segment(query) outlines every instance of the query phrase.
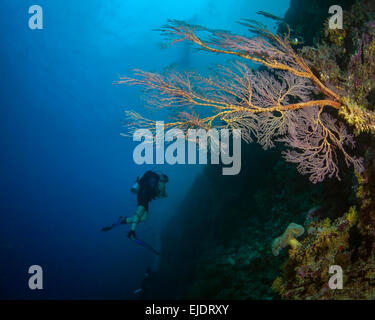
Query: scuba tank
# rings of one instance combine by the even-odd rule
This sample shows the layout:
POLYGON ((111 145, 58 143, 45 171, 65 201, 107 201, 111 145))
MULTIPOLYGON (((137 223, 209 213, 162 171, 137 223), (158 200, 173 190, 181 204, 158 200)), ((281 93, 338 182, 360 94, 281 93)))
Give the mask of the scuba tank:
POLYGON ((137 177, 136 181, 130 189, 131 193, 138 194, 140 190, 140 184, 142 184, 142 188, 147 187, 145 188, 149 188, 153 190, 159 186, 160 182, 163 182, 162 187, 161 193, 161 197, 166 197, 165 188, 165 183, 169 182, 168 181, 168 176, 163 173, 159 170, 157 170, 161 173, 157 173, 154 171, 150 171, 150 170, 143 174, 142 178, 137 177))

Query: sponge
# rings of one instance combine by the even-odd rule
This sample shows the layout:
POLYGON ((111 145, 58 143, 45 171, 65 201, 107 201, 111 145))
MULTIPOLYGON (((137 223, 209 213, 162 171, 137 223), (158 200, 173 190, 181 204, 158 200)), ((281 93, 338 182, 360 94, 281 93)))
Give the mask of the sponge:
POLYGON ((279 255, 279 252, 289 244, 292 248, 296 249, 299 243, 296 239, 296 238, 301 236, 304 232, 304 227, 295 223, 290 223, 289 225, 282 235, 275 239, 272 244, 272 252, 275 256, 279 255))

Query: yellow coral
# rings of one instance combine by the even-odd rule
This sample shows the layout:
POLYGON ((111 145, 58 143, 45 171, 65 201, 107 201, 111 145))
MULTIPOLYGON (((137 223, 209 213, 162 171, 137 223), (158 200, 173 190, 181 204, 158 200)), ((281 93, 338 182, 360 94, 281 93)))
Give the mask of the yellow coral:
POLYGON ((273 282, 271 288, 275 293, 279 293, 283 291, 283 281, 281 277, 277 277, 273 282))
POLYGON ((330 220, 331 219, 327 218, 323 220, 323 227, 325 228, 329 228, 331 224, 330 220))
POLYGON ((346 216, 346 218, 350 226, 351 227, 355 225, 353 224, 355 224, 357 220, 357 215, 356 208, 355 206, 351 206, 346 216))
POLYGON ((355 172, 355 176, 357 179, 358 184, 361 185, 362 185, 365 181, 364 177, 360 174, 361 173, 355 172))
POLYGON ((359 173, 355 171, 355 175, 357 180, 358 186, 356 192, 356 198, 360 200, 363 200, 364 188, 365 179, 362 174, 359 173))
POLYGON ((345 39, 347 35, 347 33, 345 29, 333 29, 328 27, 328 21, 330 19, 327 19, 326 23, 325 23, 327 26, 325 29, 325 33, 324 31, 325 36, 329 38, 329 40, 338 46, 342 46, 345 39))
POLYGON ((290 239, 288 243, 290 247, 294 250, 296 250, 299 244, 300 244, 297 239, 293 238, 291 239, 290 239))
POLYGON ((346 121, 349 125, 354 126, 354 133, 357 135, 363 132, 371 133, 371 134, 375 135, 375 114, 372 112, 360 106, 356 103, 350 99, 344 96, 343 100, 343 104, 339 111, 339 113, 346 121))

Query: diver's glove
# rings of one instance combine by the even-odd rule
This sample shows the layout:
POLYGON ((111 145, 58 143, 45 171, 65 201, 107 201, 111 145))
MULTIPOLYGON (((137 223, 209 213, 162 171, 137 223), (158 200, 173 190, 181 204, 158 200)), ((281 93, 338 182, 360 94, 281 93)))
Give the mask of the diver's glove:
POLYGON ((128 233, 128 237, 131 241, 132 240, 136 239, 136 236, 135 231, 129 231, 128 233))

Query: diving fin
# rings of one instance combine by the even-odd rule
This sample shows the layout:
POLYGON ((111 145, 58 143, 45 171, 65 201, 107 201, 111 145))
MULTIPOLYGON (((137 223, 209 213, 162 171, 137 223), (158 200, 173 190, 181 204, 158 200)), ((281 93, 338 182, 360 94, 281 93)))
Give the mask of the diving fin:
POLYGON ((137 238, 134 238, 133 241, 142 246, 146 248, 152 252, 157 255, 160 255, 160 252, 159 252, 151 246, 151 245, 144 241, 137 238))
POLYGON ((112 224, 111 226, 104 227, 100 230, 104 231, 108 231, 117 226, 122 224, 126 224, 126 219, 128 218, 120 216, 117 221, 112 224))
POLYGON ((104 227, 100 230, 103 231, 108 231, 112 229, 112 226, 108 226, 110 227, 104 227))

